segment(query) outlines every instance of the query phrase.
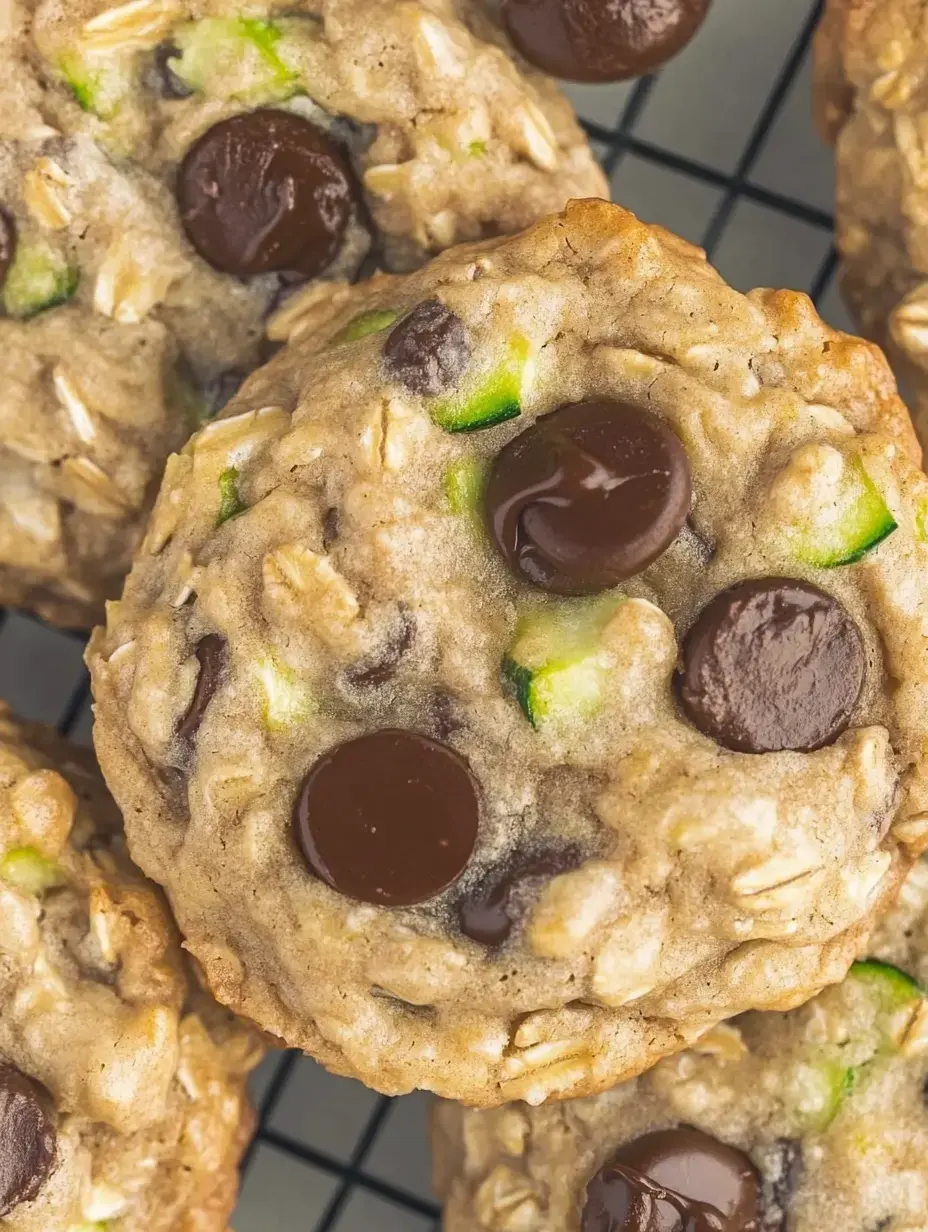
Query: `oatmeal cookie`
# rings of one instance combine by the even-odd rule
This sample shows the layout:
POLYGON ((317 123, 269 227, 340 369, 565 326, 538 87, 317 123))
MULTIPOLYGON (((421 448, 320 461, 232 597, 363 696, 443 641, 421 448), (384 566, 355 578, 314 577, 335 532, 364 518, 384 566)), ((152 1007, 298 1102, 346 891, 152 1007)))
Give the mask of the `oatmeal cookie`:
POLYGON ((4 429, 0 466, 0 602, 26 606, 59 623, 88 626, 102 614, 103 600, 118 593, 169 454, 218 410, 267 351, 265 315, 296 286, 317 278, 352 277, 368 268, 410 269, 447 244, 522 227, 577 193, 607 195, 606 185, 567 103, 541 74, 517 69, 502 37, 473 0, 324 0, 233 4, 225 0, 5 0, 0 12, 0 412, 4 429))
POLYGON ((715 1023, 750 1007, 790 1007, 846 974, 875 908, 928 838, 926 619, 928 615, 927 487, 907 414, 877 348, 828 329, 801 293, 730 290, 697 249, 605 202, 582 201, 515 238, 455 249, 409 277, 384 276, 363 287, 311 288, 270 321, 291 344, 250 380, 221 417, 174 456, 125 592, 91 642, 98 755, 127 822, 134 858, 168 891, 184 933, 220 999, 329 1066, 391 1093, 422 1086, 478 1105, 595 1092, 685 1046, 715 1023))
POLYGON ((520 1105, 480 1113, 442 1102, 433 1116, 435 1189, 445 1200, 445 1232, 682 1232, 831 1232, 923 1232, 928 1201, 928 1003, 922 982, 928 968, 928 866, 921 862, 904 886, 899 909, 888 914, 871 948, 874 958, 855 963, 845 981, 789 1014, 752 1014, 713 1029, 693 1050, 661 1062, 647 1074, 598 1097, 535 1109, 520 1105))
POLYGON ((13 1232, 222 1232, 235 1200, 238 1163, 254 1121, 245 1091, 246 1075, 260 1057, 258 1038, 213 1002, 196 984, 161 896, 128 862, 119 816, 90 758, 43 729, 19 723, 0 705, 0 1229, 13 1232))
POLYGON ((846 302, 862 330, 886 349, 898 374, 924 440, 928 431, 928 176, 925 165, 922 135, 928 119, 928 25, 922 0, 830 0, 816 38, 816 112, 821 132, 835 147, 837 178, 837 241, 842 261, 841 284, 846 302))

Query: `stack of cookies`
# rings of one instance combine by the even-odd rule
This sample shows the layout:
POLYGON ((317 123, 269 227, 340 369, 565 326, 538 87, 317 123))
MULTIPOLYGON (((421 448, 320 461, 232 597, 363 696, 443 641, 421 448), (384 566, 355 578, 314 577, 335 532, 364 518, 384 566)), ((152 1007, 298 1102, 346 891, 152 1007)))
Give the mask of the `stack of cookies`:
POLYGON ((802 293, 732 290, 693 246, 615 206, 567 103, 541 71, 596 82, 651 69, 694 35, 709 2, 590 6, 553 0, 507 0, 500 25, 474 0, 331 0, 234 6, 223 0, 7 0, 0 49, 0 409, 0 599, 66 625, 100 622, 89 642, 97 752, 105 779, 49 734, 0 715, 0 1226, 18 1232, 224 1232, 250 1122, 244 1080, 268 1043, 289 1045, 385 1094, 435 1091, 436 1178, 451 1232, 924 1232, 928 1225, 928 874, 928 486, 912 421, 879 349, 826 326, 802 293))

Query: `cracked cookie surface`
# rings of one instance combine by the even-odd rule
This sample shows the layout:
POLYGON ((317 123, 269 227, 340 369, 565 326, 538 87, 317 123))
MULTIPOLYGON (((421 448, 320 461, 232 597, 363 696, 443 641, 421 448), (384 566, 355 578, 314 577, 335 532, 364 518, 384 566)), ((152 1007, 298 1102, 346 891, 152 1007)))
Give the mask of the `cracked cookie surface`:
POLYGON ((836 225, 844 299, 862 330, 886 349, 897 371, 923 440, 928 432, 928 230, 925 221, 928 198, 928 173, 925 168, 923 133, 928 117, 928 32, 922 0, 829 0, 815 41, 816 63, 815 105, 820 131, 835 148, 837 179, 836 225))
POLYGON ((736 1232, 815 1232, 823 1230, 922 1232, 928 1200, 928 1002, 923 984, 928 968, 928 865, 921 861, 903 887, 898 907, 888 913, 867 949, 874 957, 854 965, 845 981, 789 1014, 751 1014, 710 1031, 691 1051, 664 1060, 645 1075, 597 1097, 534 1109, 518 1104, 492 1111, 469 1111, 442 1101, 433 1116, 435 1189, 445 1202, 445 1232, 630 1232, 634 1229, 683 1227, 671 1217, 695 1201, 708 1202, 713 1219, 685 1226, 736 1232), (649 1183, 667 1185, 673 1198, 653 1201, 649 1183))
POLYGON ((716 1022, 751 1008, 789 1008, 847 973, 877 907, 928 840, 924 647, 928 560, 921 511, 928 496, 909 419, 877 348, 830 330, 796 292, 733 292, 693 247, 611 205, 585 200, 513 238, 453 250, 409 277, 382 276, 366 286, 307 290, 270 322, 291 344, 248 382, 224 414, 174 456, 127 588, 90 646, 100 763, 127 817, 133 856, 168 892, 186 937, 220 999, 329 1066, 391 1093, 421 1086, 477 1105, 593 1093, 686 1046, 716 1022))
POLYGON ((500 33, 470 0, 232 4, 222 0, 34 0, 21 4, 9 0, 0 16, 0 370, 4 446, 0 456, 0 601, 32 608, 54 622, 87 627, 120 588, 169 453, 215 413, 267 353, 266 314, 297 285, 312 278, 351 277, 369 268, 407 269, 456 241, 517 229, 577 195, 607 195, 606 184, 567 102, 541 74, 517 68, 500 33))
POLYGON ((120 817, 91 758, 45 729, 17 722, 2 705, 0 719, 0 1228, 13 1232, 223 1232, 236 1197, 238 1164, 254 1123, 244 1083, 262 1053, 258 1036, 214 1003, 196 982, 161 894, 128 862, 120 817))

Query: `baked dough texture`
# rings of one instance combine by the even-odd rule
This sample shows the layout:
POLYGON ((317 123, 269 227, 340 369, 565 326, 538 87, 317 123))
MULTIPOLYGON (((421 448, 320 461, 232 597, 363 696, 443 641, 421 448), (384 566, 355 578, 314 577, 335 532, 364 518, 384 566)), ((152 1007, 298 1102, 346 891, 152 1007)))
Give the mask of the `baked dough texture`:
POLYGON ((272 269, 246 278, 210 266, 186 236, 175 195, 185 157, 199 139, 224 121, 269 109, 306 120, 345 153, 357 201, 337 254, 320 276, 352 276, 374 266, 409 269, 449 243, 520 228, 577 194, 607 195, 606 184, 567 102, 544 76, 516 65, 500 32, 471 0, 324 0, 232 4, 222 0, 4 0, 0 18, 0 415, 0 602, 31 608, 53 622, 87 628, 100 617, 104 599, 117 595, 169 454, 216 411, 268 351, 264 318, 294 282, 272 269))
POLYGON ((751 1014, 713 1030, 690 1051, 663 1061, 642 1077, 598 1097, 532 1109, 519 1104, 492 1111, 470 1111, 443 1101, 435 1111, 433 1140, 436 1190, 445 1201, 444 1232, 580 1232, 587 1184, 619 1148, 642 1135, 687 1125, 745 1153, 760 1175, 762 1232, 821 1232, 826 1229, 866 1232, 877 1228, 922 1232, 928 1200, 928 1034, 928 1003, 923 987, 928 970, 928 866, 921 862, 904 886, 898 908, 887 915, 868 952, 905 969, 888 968, 871 961, 855 965, 846 981, 788 1014, 751 1014))
POLYGON ((28 1200, 9 1202, 10 1153, 29 1151, 29 1136, 6 1120, 0 1170, 0 1226, 7 1232, 223 1232, 236 1197, 238 1164, 255 1120, 245 1090, 247 1075, 263 1054, 260 1037, 214 1003, 197 982, 161 895, 128 861, 120 817, 89 754, 65 744, 50 730, 18 722, 3 705, 0 722, 0 1116, 7 1117, 10 1081, 27 1084, 52 1129, 51 1157, 27 1179, 28 1200))
POLYGON ((873 915, 927 841, 928 548, 922 519, 928 492, 910 422, 880 351, 824 325, 802 293, 731 290, 694 247, 614 206, 587 199, 513 237, 455 249, 414 274, 306 291, 269 322, 290 345, 249 381, 223 414, 174 455, 124 595, 90 642, 98 756, 125 815, 133 858, 167 891, 187 941, 219 999, 332 1069, 394 1094, 420 1086, 475 1105, 563 1098, 602 1090, 692 1043, 717 1023, 751 1008, 788 1009, 842 978, 861 950, 873 915), (673 431, 688 459, 694 493, 688 519, 667 551, 617 588, 588 599, 568 599, 519 581, 492 543, 481 512, 481 479, 505 446, 561 405, 593 398, 633 408, 673 431), (735 752, 700 731, 679 705, 675 677, 695 614, 732 583, 772 576, 811 582, 839 602, 859 632, 864 683, 845 732, 809 751, 735 752), (481 803, 476 845, 457 881, 415 906, 356 900, 312 873, 290 824, 308 774, 336 745, 389 728, 446 745, 469 766, 481 803), (417 374, 457 373, 442 394, 417 393, 395 376, 400 345, 424 319, 440 320, 455 346, 439 347, 417 374), (484 895, 506 906, 506 935, 482 944, 461 920, 484 895), (548 659, 515 672, 524 627, 547 630, 548 659), (549 694, 531 694, 536 667, 549 694))

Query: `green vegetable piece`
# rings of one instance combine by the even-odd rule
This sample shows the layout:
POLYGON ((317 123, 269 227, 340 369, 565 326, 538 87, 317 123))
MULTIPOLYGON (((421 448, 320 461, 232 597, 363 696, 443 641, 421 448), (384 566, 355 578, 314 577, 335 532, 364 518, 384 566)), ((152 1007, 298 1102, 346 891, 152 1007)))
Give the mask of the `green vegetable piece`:
POLYGON ((452 514, 470 516, 482 523, 482 500, 486 482, 486 467, 480 460, 467 458, 451 466, 445 474, 443 484, 445 496, 452 514))
POLYGON ((915 529, 917 538, 922 542, 928 542, 928 501, 921 501, 916 508, 915 523, 915 529))
POLYGON ((315 710, 314 698, 306 684, 290 669, 269 656, 256 663, 255 673, 264 695, 262 717, 265 725, 272 733, 290 729, 305 721, 315 710))
POLYGON ((400 312, 390 309, 373 309, 361 313, 350 321, 330 339, 329 345, 339 345, 359 340, 389 328, 398 318, 400 312))
POLYGON ((804 1128, 810 1132, 823 1132, 834 1120, 843 1104, 852 1091, 856 1081, 856 1069, 837 1059, 831 1059, 799 1066, 794 1076, 790 1095, 795 1104, 804 1128))
POLYGON ((486 142, 482 140, 474 140, 469 143, 468 147, 468 153, 471 158, 478 158, 486 156, 488 152, 488 147, 486 142))
POLYGON ((238 492, 237 483, 239 471, 235 468, 231 467, 222 471, 219 477, 220 499, 220 507, 216 523, 217 527, 245 511, 247 507, 241 500, 238 492))
POLYGON ((520 335, 512 339, 502 362, 490 371, 465 379, 462 387, 451 396, 442 398, 432 407, 431 414, 434 422, 447 431, 454 433, 482 430, 516 417, 520 414, 525 393, 533 375, 532 348, 528 339, 520 335))
POLYGON ((86 58, 79 55, 71 55, 60 61, 59 68, 81 109, 104 120, 112 120, 131 87, 131 76, 118 58, 86 58))
POLYGON ((613 592, 603 597, 538 610, 523 617, 517 628, 515 640, 502 665, 503 678, 510 685, 525 716, 536 729, 551 719, 590 717, 601 705, 606 668, 601 657, 601 637, 624 597, 613 592))
POLYGON ((894 965, 875 959, 855 962, 850 971, 848 979, 867 989, 874 997, 876 1013, 883 1021, 883 1032, 888 1046, 894 1047, 892 1031, 886 1031, 891 1019, 898 1017, 900 1011, 913 1010, 925 998, 925 993, 916 981, 904 971, 894 965))
POLYGON ((4 308, 8 315, 20 319, 27 319, 68 301, 76 293, 80 277, 79 270, 69 264, 65 255, 42 241, 19 245, 3 286, 2 299, 4 308))
POLYGON ((31 847, 10 849, 0 860, 0 880, 27 894, 39 895, 63 881, 63 874, 59 865, 31 847))
POLYGON ((191 89, 222 98, 233 98, 255 105, 266 102, 284 100, 299 92, 299 74, 284 59, 287 43, 282 25, 264 19, 241 17, 237 18, 205 18, 182 27, 174 35, 180 55, 170 61, 170 70, 191 89))
POLYGON ((834 497, 834 515, 827 524, 799 529, 797 536, 797 556, 803 563, 824 568, 832 568, 856 562, 885 539, 897 528, 897 524, 879 491, 858 457, 848 460, 834 497))

